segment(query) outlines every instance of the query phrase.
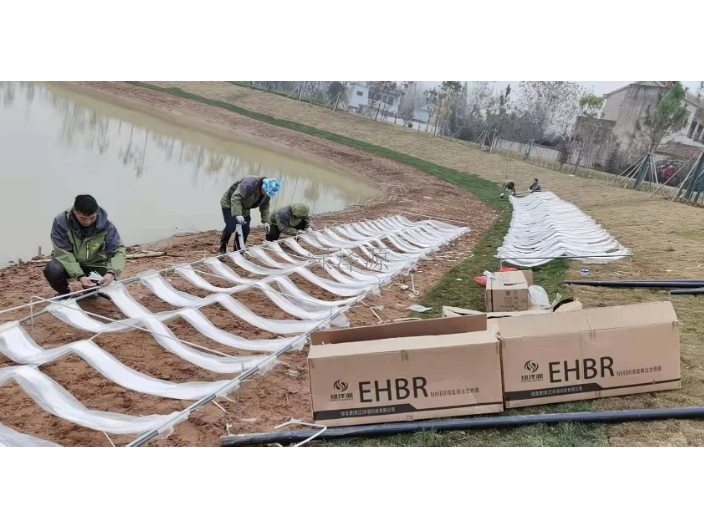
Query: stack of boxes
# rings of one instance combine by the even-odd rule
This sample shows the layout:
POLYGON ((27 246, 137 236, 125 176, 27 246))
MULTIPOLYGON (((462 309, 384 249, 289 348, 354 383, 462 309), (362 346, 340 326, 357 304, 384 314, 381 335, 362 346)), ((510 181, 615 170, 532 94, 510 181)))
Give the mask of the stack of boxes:
MULTIPOLYGON (((556 313, 537 312, 533 315, 495 319, 493 328, 487 328, 487 314, 321 332, 313 335, 309 357, 310 385, 315 423, 332 426, 384 423, 499 413, 505 409, 677 389, 681 387, 680 370, 679 327, 671 302, 656 303, 556 313)), ((520 305, 522 296, 500 295, 500 299, 518 299, 520 305)), ((506 291, 512 279, 493 291, 506 291)), ((508 304, 491 305, 504 310, 508 304)))

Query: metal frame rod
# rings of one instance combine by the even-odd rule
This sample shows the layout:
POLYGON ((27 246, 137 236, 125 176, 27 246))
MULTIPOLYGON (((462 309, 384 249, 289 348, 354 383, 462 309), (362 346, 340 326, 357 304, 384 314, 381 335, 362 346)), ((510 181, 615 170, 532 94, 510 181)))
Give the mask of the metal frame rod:
MULTIPOLYGON (((688 165, 699 156, 701 155, 701 151, 692 156, 685 164, 681 165, 679 169, 666 181, 662 182, 658 188, 650 195, 650 199, 661 190, 666 185, 668 181, 670 181, 676 177, 682 170, 684 168, 688 165)), ((691 174, 691 169, 690 172, 691 174)))

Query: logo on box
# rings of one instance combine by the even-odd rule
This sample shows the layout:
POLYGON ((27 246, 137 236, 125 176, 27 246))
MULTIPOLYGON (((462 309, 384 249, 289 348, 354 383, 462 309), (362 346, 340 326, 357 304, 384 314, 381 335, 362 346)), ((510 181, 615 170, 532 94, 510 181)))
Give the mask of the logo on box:
POLYGON ((539 369, 539 364, 537 363, 532 361, 528 361, 524 366, 525 370, 533 374, 535 374, 539 369))
POLYGON ((352 392, 346 392, 349 387, 347 383, 338 379, 333 385, 334 390, 340 394, 331 394, 330 400, 335 402, 350 401, 354 399, 352 392))
POLYGON ((525 363, 524 370, 530 374, 521 376, 521 383, 530 383, 541 382, 545 379, 543 374, 536 374, 540 368, 539 364, 532 360, 525 363))

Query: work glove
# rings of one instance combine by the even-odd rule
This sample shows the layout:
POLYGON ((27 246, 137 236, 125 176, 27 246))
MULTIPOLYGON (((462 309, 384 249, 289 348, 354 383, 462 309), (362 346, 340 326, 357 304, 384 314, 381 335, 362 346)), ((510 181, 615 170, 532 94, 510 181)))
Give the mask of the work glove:
POLYGON ((307 227, 306 230, 306 232, 311 232, 313 231, 313 227, 307 227))
POLYGON ((241 225, 245 223, 245 218, 242 216, 236 216, 236 222, 241 225))
POLYGON ((268 223, 264 223, 264 228, 266 232, 266 234, 269 234, 270 232, 270 224, 268 223))

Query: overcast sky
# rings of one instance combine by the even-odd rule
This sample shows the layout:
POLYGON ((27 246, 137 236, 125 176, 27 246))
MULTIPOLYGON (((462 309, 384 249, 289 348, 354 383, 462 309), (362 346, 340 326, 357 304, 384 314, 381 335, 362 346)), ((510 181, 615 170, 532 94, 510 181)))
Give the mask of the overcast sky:
MULTIPOLYGON (((635 81, 576 81, 591 90, 598 95, 602 95, 635 81)), ((517 87, 517 84, 521 81, 495 81, 495 83, 500 89, 505 87, 509 82, 513 87, 517 87)), ((698 90, 699 85, 699 81, 682 81, 685 85, 695 92, 698 90)))

